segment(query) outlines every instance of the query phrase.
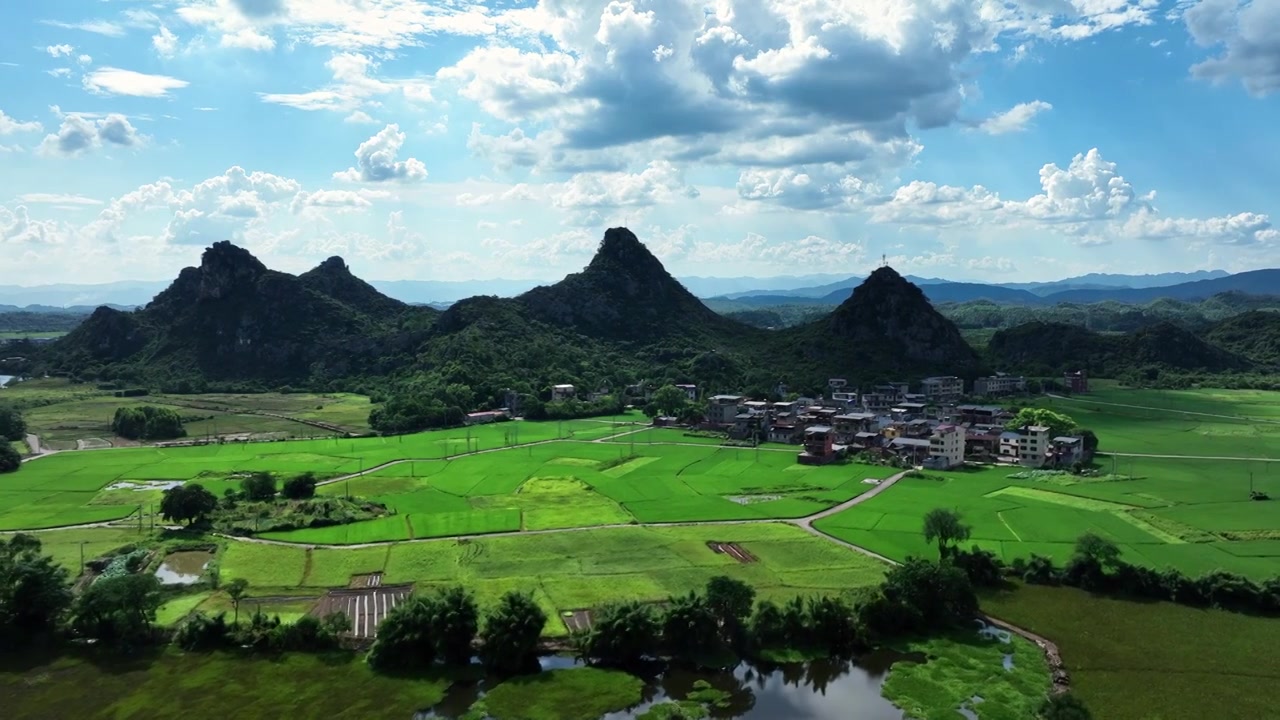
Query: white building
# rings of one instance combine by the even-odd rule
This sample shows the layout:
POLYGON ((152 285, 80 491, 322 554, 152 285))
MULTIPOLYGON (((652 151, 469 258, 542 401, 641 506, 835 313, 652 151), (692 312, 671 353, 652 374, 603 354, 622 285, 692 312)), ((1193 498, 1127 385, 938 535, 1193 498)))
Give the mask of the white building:
POLYGON ((698 390, 697 386, 693 384, 679 384, 674 386, 685 393, 690 402, 697 401, 698 390))
POLYGON ((574 397, 575 393, 575 386, 571 384, 561 384, 552 386, 551 398, 552 402, 561 401, 574 397))
POLYGON ((1027 426, 1018 431, 1005 431, 1000 437, 999 457, 1026 467, 1039 468, 1044 466, 1050 451, 1050 428, 1042 426, 1027 426))
POLYGON ((993 376, 979 378, 975 380, 973 394, 979 396, 998 396, 1015 394, 1025 392, 1026 388, 1026 377, 999 373, 993 376))
POLYGON ((926 466, 943 469, 956 467, 962 465, 964 461, 965 441, 965 432, 963 428, 950 424, 942 424, 937 427, 929 439, 929 448, 930 454, 926 466))

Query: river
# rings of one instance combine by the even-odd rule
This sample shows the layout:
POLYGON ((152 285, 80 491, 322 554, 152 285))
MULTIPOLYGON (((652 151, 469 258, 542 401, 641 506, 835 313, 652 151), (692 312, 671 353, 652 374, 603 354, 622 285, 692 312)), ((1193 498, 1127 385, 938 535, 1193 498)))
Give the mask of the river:
MULTIPOLYGON (((641 705, 605 715, 600 720, 633 720, 657 703, 685 698, 697 681, 702 680, 729 694, 729 706, 710 710, 714 719, 777 720, 785 718, 799 720, 902 720, 903 712, 881 696, 881 686, 891 665, 900 660, 925 661, 924 655, 909 655, 888 651, 875 651, 853 662, 824 660, 802 663, 772 664, 742 662, 735 669, 716 672, 669 669, 647 680, 641 705)), ((484 682, 474 684, 456 683, 440 704, 415 716, 414 720, 455 720, 464 716, 469 708, 485 694, 484 682)), ((572 657, 548 656, 540 660, 543 670, 575 667, 572 657)))

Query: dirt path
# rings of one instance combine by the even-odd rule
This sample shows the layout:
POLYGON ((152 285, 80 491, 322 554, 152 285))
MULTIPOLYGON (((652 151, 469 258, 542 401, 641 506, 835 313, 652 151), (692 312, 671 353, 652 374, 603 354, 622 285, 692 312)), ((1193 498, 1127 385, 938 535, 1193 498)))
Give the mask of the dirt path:
POLYGON ((1205 460, 1231 461, 1280 462, 1280 458, 1246 457, 1220 456, 1177 455, 1157 454, 1125 453, 1119 452, 1104 453, 1107 456, 1164 459, 1205 460))
POLYGON ((882 480, 871 489, 849 500, 817 513, 795 520, 795 522, 803 526, 811 528, 813 522, 830 516, 869 500, 886 490, 907 475, 912 470, 907 470, 882 480))
POLYGON ((1098 405, 1127 408, 1195 416, 1274 424, 1280 424, 1280 420, 1253 417, 1238 415, 1230 415, 1181 410, 1122 403, 1116 403, 1090 399, 1086 397, 1070 397, 1049 393, 1045 393, 1048 397, 1071 402, 1088 403, 1098 405))

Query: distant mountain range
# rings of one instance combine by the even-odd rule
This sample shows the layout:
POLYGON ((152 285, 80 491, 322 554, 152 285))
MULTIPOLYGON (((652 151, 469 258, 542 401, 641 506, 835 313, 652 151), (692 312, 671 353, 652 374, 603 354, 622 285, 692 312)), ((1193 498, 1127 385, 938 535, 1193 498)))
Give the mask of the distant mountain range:
MULTIPOLYGON (((1013 305, 1048 306, 1064 303, 1091 303, 1107 301, 1140 304, 1163 298, 1182 300, 1202 300, 1221 293, 1232 292, 1260 295, 1280 293, 1280 269, 1265 269, 1232 274, 1215 271, 1203 273, 1214 277, 1162 285, 1152 285, 1153 278, 1195 275, 1188 273, 1172 273, 1161 276, 1103 276, 1115 282, 1127 277, 1145 286, 1103 286, 1096 283, 1077 283, 1076 278, 1034 287, 953 282, 934 279, 906 278, 922 288, 932 303, 959 303, 981 300, 1013 305)), ((707 299, 710 305, 722 310, 745 309, 793 304, 834 305, 847 295, 856 277, 834 285, 763 294, 741 294, 707 299)))
MULTIPOLYGON (((977 298, 1012 304, 1037 304, 1045 302, 1090 302, 1111 299, 1137 303, 1160 297, 1191 299, 1226 291, 1256 292, 1275 277, 1263 275, 1249 281, 1250 272, 1232 276, 1221 270, 1143 275, 1092 274, 1051 282, 987 284, 910 276, 904 278, 923 289, 933 302, 963 302, 977 298), (1200 281, 1224 281, 1222 286, 1197 286, 1191 291, 1205 295, 1182 295, 1182 287, 1200 281), (1153 290, 1175 287, 1179 290, 1153 290)), ((746 307, 800 303, 836 305, 866 278, 833 274, 814 274, 766 278, 738 277, 733 278, 687 277, 677 280, 696 297, 715 300, 742 300, 746 307)), ((166 282, 130 281, 88 285, 66 284, 31 286, 0 286, 0 311, 53 312, 67 310, 86 314, 99 305, 130 307, 143 305, 167 286, 166 282)), ((534 280, 495 279, 451 281, 422 280, 374 281, 367 283, 385 295, 406 303, 441 308, 464 298, 482 295, 513 297, 547 282, 534 280)))

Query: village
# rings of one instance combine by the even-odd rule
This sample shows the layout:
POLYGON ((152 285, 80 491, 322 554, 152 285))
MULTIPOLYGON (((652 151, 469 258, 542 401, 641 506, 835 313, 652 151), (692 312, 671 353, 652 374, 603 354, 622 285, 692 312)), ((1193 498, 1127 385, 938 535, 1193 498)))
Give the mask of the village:
MULTIPOLYGON (((846 379, 834 378, 828 381, 829 392, 819 397, 803 397, 782 401, 755 399, 740 394, 716 394, 702 398, 696 385, 676 384, 694 407, 706 408, 693 416, 653 415, 653 427, 685 428, 690 432, 723 434, 728 442, 745 445, 769 443, 800 445, 797 462, 808 465, 822 465, 853 457, 899 465, 941 470, 961 467, 966 461, 1014 465, 1030 468, 1069 468, 1092 461, 1093 447, 1080 435, 1055 435, 1049 427, 1031 424, 1008 428, 1016 413, 994 401, 1026 395, 1028 384, 1023 376, 1000 374, 976 379, 966 392, 965 380, 957 376, 924 377, 913 393, 910 382, 881 383, 861 392, 849 388, 846 379), (965 401, 983 399, 988 405, 965 401)), ((1061 387, 1073 394, 1088 393, 1088 379, 1083 370, 1064 374, 1061 387)), ((507 419, 511 413, 505 409, 468 414, 468 424, 480 424, 507 419)), ((568 383, 551 386, 551 401, 560 402, 576 397, 576 388, 568 383)), ((642 398, 652 393, 631 387, 642 398)))

